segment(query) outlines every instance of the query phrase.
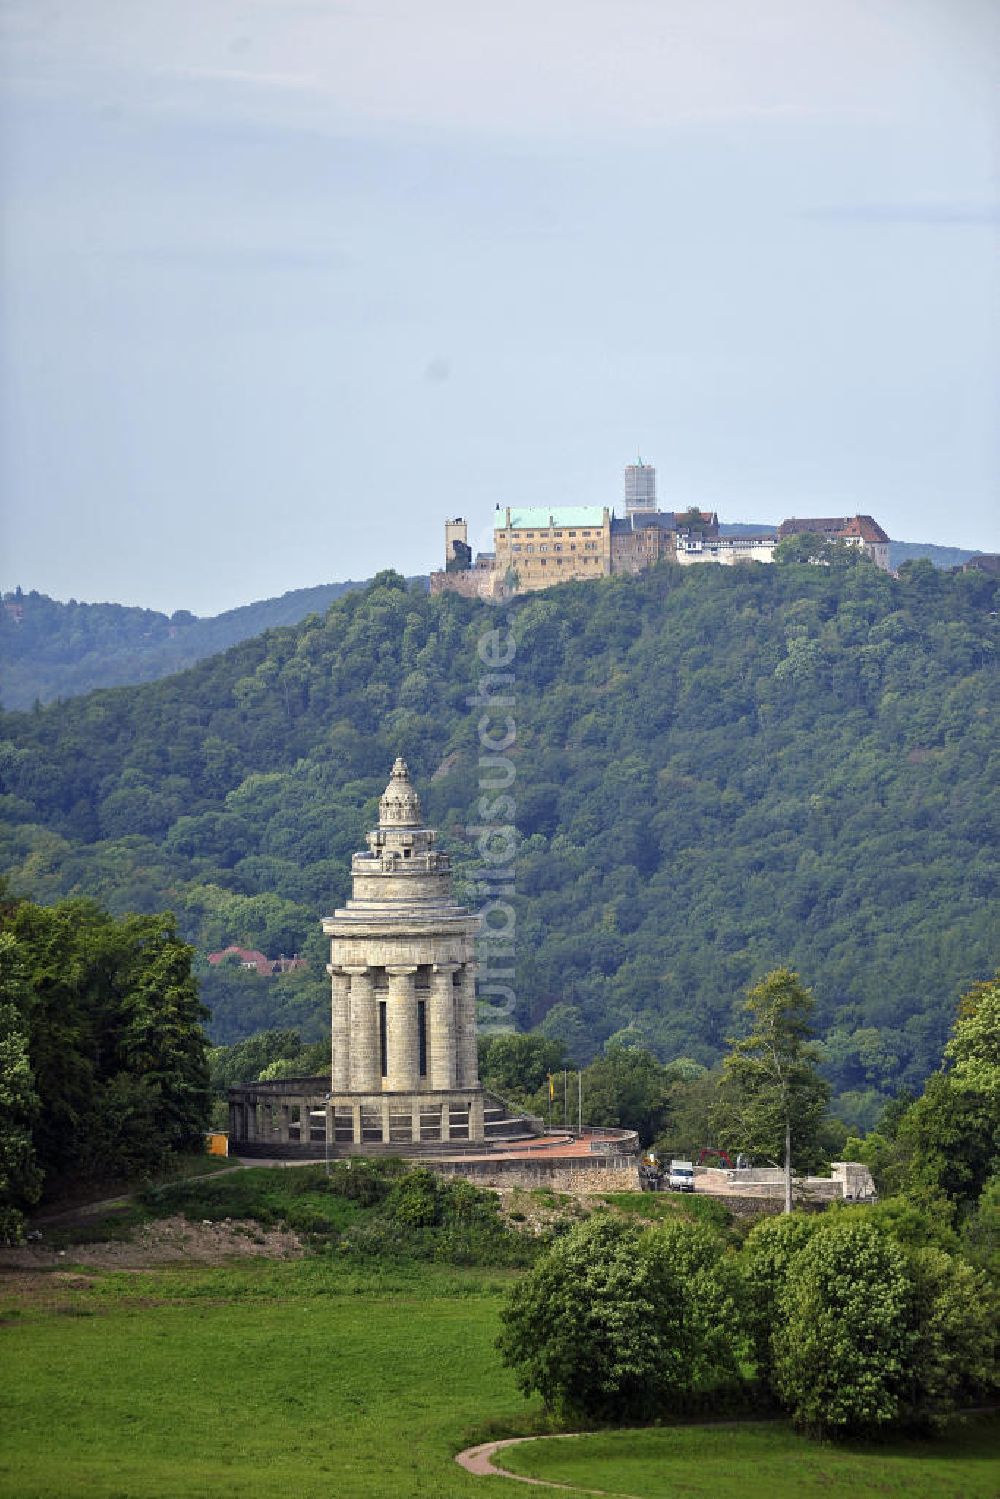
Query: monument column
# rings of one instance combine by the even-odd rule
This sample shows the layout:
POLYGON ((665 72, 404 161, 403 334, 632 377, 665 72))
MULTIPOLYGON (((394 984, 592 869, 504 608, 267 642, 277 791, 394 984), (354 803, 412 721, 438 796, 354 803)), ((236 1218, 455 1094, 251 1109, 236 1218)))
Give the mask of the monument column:
POLYGON ((478 1066, 476 1024, 475 962, 470 961, 462 965, 460 976, 461 981, 457 998, 458 1020, 458 1083, 462 1088, 478 1087, 478 1066))
POLYGON ((420 1087, 419 1062, 419 1051, 415 989, 416 965, 393 965, 386 968, 388 976, 387 1027, 387 1085, 390 1092, 414 1091, 420 1087))
POLYGON ((374 987, 374 975, 370 966, 344 966, 343 972, 349 977, 349 1023, 351 1038, 349 1064, 350 1092, 380 1092, 382 1083, 381 1072, 377 1002, 374 987))
POLYGON ((449 856, 437 848, 435 830, 425 825, 418 795, 403 758, 396 759, 379 806, 378 825, 367 834, 366 848, 351 857, 351 898, 322 923, 330 939, 331 1021, 331 1095, 335 1103, 335 1125, 347 1147, 347 1109, 352 1108, 355 1143, 388 1150, 408 1138, 432 1151, 454 1137, 482 1140, 484 1127, 476 1043, 475 942, 482 918, 455 900, 449 856), (382 1119, 382 1141, 377 1142, 377 1115, 382 1119))
POLYGON ((459 965, 455 963, 433 965, 431 977, 431 989, 428 1019, 428 1073, 431 1087, 436 1090, 451 1090, 456 1086, 455 1065, 455 987, 452 979, 459 965))
POLYGON ((346 971, 329 964, 326 969, 331 976, 332 997, 331 1002, 332 1057, 331 1086, 334 1093, 342 1093, 350 1090, 350 1059, 349 1048, 350 1026, 349 1003, 350 980, 346 971))

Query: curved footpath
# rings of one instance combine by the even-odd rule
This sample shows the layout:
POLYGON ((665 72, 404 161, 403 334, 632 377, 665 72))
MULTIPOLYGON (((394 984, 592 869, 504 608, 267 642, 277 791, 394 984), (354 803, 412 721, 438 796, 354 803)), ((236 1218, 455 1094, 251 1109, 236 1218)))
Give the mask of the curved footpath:
POLYGON ((548 1436, 524 1436, 492 1441, 468 1448, 456 1455, 455 1461, 468 1472, 476 1476, 500 1476, 526 1484, 545 1487, 571 1493, 602 1496, 602 1499, 638 1499, 621 1491, 611 1491, 587 1488, 515 1473, 493 1463, 492 1459, 498 1451, 529 1441, 556 1441, 593 1433, 559 1433, 548 1436))

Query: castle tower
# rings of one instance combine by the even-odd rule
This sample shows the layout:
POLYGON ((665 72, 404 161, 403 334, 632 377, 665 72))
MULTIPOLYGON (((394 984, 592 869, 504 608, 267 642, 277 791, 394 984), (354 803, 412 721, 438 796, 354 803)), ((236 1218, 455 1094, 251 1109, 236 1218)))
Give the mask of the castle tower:
POLYGON ((467 522, 460 516, 445 521, 445 571, 464 570, 471 567, 472 553, 468 543, 468 531, 467 522))
POLYGON ((368 850, 352 856, 352 898, 322 924, 331 941, 332 1019, 332 1082, 329 1103, 336 1146, 412 1146, 484 1138, 484 1103, 478 1076, 476 1041, 475 942, 480 918, 452 900, 450 860, 435 849, 435 832, 423 826, 420 804, 405 762, 397 758, 381 802, 378 827, 367 835, 368 850))
POLYGON ((652 465, 644 464, 639 456, 636 463, 625 467, 625 512, 627 517, 636 513, 643 514, 657 511, 656 496, 655 469, 652 465))

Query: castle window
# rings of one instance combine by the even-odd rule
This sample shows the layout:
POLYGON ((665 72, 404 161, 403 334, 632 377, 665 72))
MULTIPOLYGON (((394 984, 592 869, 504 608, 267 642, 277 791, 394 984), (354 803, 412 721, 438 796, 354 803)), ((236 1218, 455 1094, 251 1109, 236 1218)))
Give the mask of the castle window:
POLYGON ((381 1076, 386 1078, 388 1074, 387 1059, 387 1001, 379 1001, 378 1005, 379 1013, 379 1035, 381 1076))
POLYGON ((425 1000, 418 1000, 417 1006, 418 1049, 419 1065, 419 1075, 424 1078, 427 1074, 427 1038, 426 1015, 426 1004, 425 1000))
POLYGON ((541 543, 538 548, 539 552, 547 551, 548 549, 547 543, 541 543))

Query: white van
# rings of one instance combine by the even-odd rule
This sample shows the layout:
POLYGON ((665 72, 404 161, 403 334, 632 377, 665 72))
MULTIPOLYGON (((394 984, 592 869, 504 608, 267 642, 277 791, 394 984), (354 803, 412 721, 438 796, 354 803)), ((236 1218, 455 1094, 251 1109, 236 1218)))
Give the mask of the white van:
POLYGON ((693 1163, 689 1160, 671 1160, 668 1181, 669 1190, 694 1192, 695 1188, 693 1163))

